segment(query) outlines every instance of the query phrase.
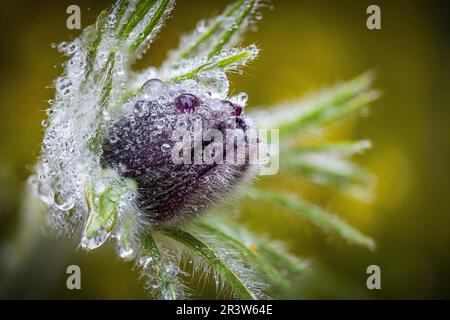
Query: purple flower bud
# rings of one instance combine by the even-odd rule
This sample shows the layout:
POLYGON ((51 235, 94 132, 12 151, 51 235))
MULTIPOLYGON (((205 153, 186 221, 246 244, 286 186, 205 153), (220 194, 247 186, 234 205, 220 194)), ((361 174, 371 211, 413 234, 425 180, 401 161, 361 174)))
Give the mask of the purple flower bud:
MULTIPOLYGON (((248 161, 252 140, 247 137, 249 122, 242 114, 242 108, 228 101, 214 99, 207 95, 200 96, 189 93, 170 92, 166 94, 167 99, 140 100, 135 103, 132 112, 126 113, 119 120, 112 124, 104 141, 102 161, 104 166, 115 168, 122 176, 135 179, 138 183, 139 207, 153 222, 170 222, 176 219, 188 218, 203 212, 215 203, 224 198, 231 189, 242 180, 250 168, 248 161), (172 133, 179 128, 195 134, 196 123, 201 123, 201 129, 203 133, 210 129, 218 129, 225 138, 229 129, 241 132, 243 139, 236 139, 231 145, 223 141, 223 148, 219 154, 224 159, 232 147, 235 151, 239 146, 245 148, 245 163, 230 163, 226 161, 219 163, 174 163, 171 154, 176 141, 172 141, 172 133)), ((189 154, 194 154, 196 142, 202 152, 212 141, 193 141, 189 154)))

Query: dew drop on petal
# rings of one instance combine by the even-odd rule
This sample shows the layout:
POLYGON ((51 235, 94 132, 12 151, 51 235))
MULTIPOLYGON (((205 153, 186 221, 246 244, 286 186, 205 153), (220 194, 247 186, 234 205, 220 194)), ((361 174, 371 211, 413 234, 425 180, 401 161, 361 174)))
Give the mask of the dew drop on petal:
POLYGON ((89 237, 84 234, 81 240, 81 246, 85 249, 92 250, 97 248, 103 244, 109 237, 112 231, 108 231, 104 228, 99 228, 95 235, 89 237))
POLYGON ((175 99, 175 106, 178 111, 185 113, 190 112, 194 112, 199 105, 200 103, 199 99, 195 96, 191 94, 182 94, 175 99))
POLYGON ((209 71, 203 72, 197 75, 197 79, 199 83, 212 92, 212 94, 218 97, 222 98, 227 96, 229 91, 229 82, 227 77, 224 71, 220 70, 213 70, 209 71))
POLYGON ((181 119, 179 120, 178 120, 176 124, 176 128, 182 130, 187 129, 188 125, 186 121, 182 119, 181 119))
POLYGON ((117 143, 119 139, 117 135, 114 133, 110 135, 109 138, 109 142, 113 144, 117 143))
POLYGON ((170 145, 166 143, 161 146, 161 151, 165 152, 169 152, 171 149, 170 145))
POLYGON ((156 124, 156 128, 160 130, 164 128, 166 125, 166 123, 164 119, 162 118, 158 120, 156 124))
POLYGON ((158 79, 151 79, 144 83, 144 85, 142 87, 143 92, 144 92, 148 95, 153 99, 157 97, 163 89, 164 87, 164 82, 158 79))

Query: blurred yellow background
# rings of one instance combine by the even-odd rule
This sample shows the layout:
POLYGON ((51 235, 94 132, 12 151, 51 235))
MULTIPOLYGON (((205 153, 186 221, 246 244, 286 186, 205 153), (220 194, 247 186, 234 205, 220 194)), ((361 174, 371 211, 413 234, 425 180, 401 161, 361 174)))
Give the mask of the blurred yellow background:
MULTIPOLYGON (((269 212, 270 226, 257 214, 268 208, 242 205, 243 214, 254 229, 285 241, 294 253, 318 263, 318 277, 296 287, 297 298, 450 298, 448 275, 450 271, 450 136, 448 126, 450 119, 450 7, 443 1, 375 1, 381 7, 382 29, 371 31, 366 28, 366 9, 373 1, 303 0, 299 1, 273 0, 274 10, 265 10, 257 32, 247 32, 244 43, 255 42, 262 48, 260 58, 249 66, 243 76, 233 76, 233 90, 248 92, 251 106, 264 106, 295 98, 341 80, 349 79, 369 69, 377 73, 376 87, 383 91, 383 97, 370 108, 369 116, 346 122, 334 129, 332 138, 367 138, 372 140, 374 148, 356 160, 377 176, 376 199, 372 204, 360 203, 332 192, 312 190, 287 176, 272 180, 275 188, 304 189, 307 196, 335 212, 376 240, 379 248, 372 253, 326 236, 317 228, 291 219, 277 211, 269 212), (372 264, 380 265, 382 273, 382 290, 369 291, 366 287, 366 267, 372 264)), ((42 133, 41 123, 48 100, 54 93, 46 88, 61 71, 62 56, 49 45, 74 38, 79 32, 66 30, 66 6, 77 3, 81 8, 83 28, 92 23, 100 10, 110 5, 112 1, 30 1, 3 1, 0 7, 0 247, 17 232, 22 182, 26 180, 38 151, 42 133)), ((76 243, 50 239, 43 242, 32 261, 32 268, 21 273, 13 279, 0 278, 0 297, 33 298, 146 298, 145 292, 129 264, 118 260, 111 245, 89 254, 76 249, 76 243), (70 291, 65 288, 66 268, 70 264, 78 264, 82 271, 82 291, 70 291)), ((161 63, 168 49, 177 45, 179 35, 193 28, 197 20, 219 13, 229 1, 179 0, 169 20, 145 59, 139 62, 137 67, 161 63)), ((212 297, 208 289, 201 297, 212 297)))

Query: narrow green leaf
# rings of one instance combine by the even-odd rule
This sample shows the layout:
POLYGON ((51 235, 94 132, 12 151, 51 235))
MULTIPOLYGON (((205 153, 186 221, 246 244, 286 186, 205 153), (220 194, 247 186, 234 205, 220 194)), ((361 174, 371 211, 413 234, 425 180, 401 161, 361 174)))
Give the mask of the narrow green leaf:
POLYGON ((261 127, 266 127, 279 128, 280 134, 286 137, 290 135, 296 134, 310 128, 315 128, 326 123, 340 119, 362 108, 379 97, 378 93, 374 90, 369 90, 374 76, 370 73, 366 73, 352 80, 323 91, 305 100, 298 102, 289 103, 269 110, 272 116, 258 119, 257 113, 255 117, 261 127))
MULTIPOLYGON (((115 52, 111 52, 111 53, 104 67, 100 72, 99 75, 102 76, 100 83, 104 83, 102 84, 99 105, 101 110, 108 109, 110 103, 110 99, 111 93, 113 89, 113 75, 115 64, 115 52)), ((99 120, 99 124, 98 124, 94 134, 89 144, 89 148, 94 152, 98 152, 100 150, 103 140, 104 128, 104 124, 103 120, 99 120)))
POLYGON ((371 176, 364 170, 358 166, 346 160, 337 158, 332 156, 314 153, 314 154, 306 153, 308 154, 288 154, 283 157, 285 166, 292 170, 296 171, 303 175, 315 178, 319 183, 321 179, 327 180, 331 183, 342 184, 350 182, 368 186, 372 180, 371 176))
POLYGON ((211 216, 206 216, 196 220, 194 224, 204 229, 236 249, 240 251, 251 261, 254 266, 264 272, 268 277, 273 285, 283 288, 288 288, 290 285, 285 275, 282 275, 276 267, 287 270, 293 274, 301 274, 305 269, 307 265, 282 250, 273 248, 264 240, 250 232, 245 228, 226 218, 218 215, 211 216))
POLYGON ((380 93, 376 90, 370 90, 359 95, 345 103, 341 105, 341 107, 336 108, 332 108, 318 117, 315 123, 322 124, 328 123, 339 120, 363 108, 380 97, 380 93))
POLYGON ((192 39, 189 46, 182 51, 175 60, 180 60, 185 59, 192 55, 198 48, 202 44, 211 39, 216 32, 220 29, 224 27, 224 25, 228 18, 232 16, 237 10, 241 8, 245 1, 246 0, 240 0, 234 4, 226 11, 221 15, 216 18, 214 23, 204 32, 199 35, 196 39, 192 39))
POLYGON ((257 297, 245 284, 223 259, 216 254, 215 250, 211 248, 203 242, 188 232, 178 229, 168 229, 164 230, 164 234, 181 243, 190 248, 194 252, 202 257, 222 279, 226 281, 236 295, 241 299, 257 299, 257 297))
POLYGON ((251 13, 254 8, 257 1, 255 0, 250 0, 243 3, 244 8, 241 13, 237 16, 236 20, 232 25, 232 26, 225 30, 219 39, 217 43, 211 50, 208 54, 208 58, 211 58, 218 54, 229 42, 232 38, 235 33, 237 32, 247 16, 251 13))
POLYGON ((232 247, 238 250, 248 259, 252 262, 255 267, 263 271, 269 278, 273 284, 286 288, 289 287, 289 283, 286 280, 264 257, 259 255, 254 252, 252 247, 247 247, 246 245, 223 231, 218 227, 210 224, 198 222, 198 226, 207 232, 223 241, 232 247))
POLYGON ((111 52, 105 65, 100 74, 102 76, 100 80, 100 84, 103 84, 101 91, 101 96, 99 105, 102 109, 106 109, 108 105, 111 92, 113 88, 113 76, 115 65, 115 51, 111 52))
POLYGON ((375 244, 374 240, 359 231, 345 222, 337 216, 328 212, 317 206, 306 202, 293 195, 285 195, 253 189, 250 190, 250 195, 253 199, 282 207, 287 209, 291 212, 305 218, 323 230, 333 232, 337 234, 350 243, 365 247, 371 250, 375 249, 375 244))
POLYGON ((330 154, 316 153, 302 153, 286 152, 283 156, 282 168, 286 170, 290 173, 296 173, 310 180, 316 184, 336 189, 346 195, 352 196, 357 199, 363 201, 369 201, 372 199, 371 190, 374 180, 373 176, 368 172, 359 166, 348 161, 330 154))
POLYGON ((378 98, 378 96, 374 90, 366 93, 356 93, 356 96, 349 98, 350 93, 344 91, 342 97, 337 91, 337 95, 317 104, 311 103, 309 108, 305 107, 299 116, 292 122, 284 124, 279 127, 280 131, 280 134, 288 134, 297 133, 304 130, 331 122, 340 119, 361 108, 367 105, 378 98))
POLYGON ((149 35, 153 32, 155 28, 160 22, 166 11, 166 10, 171 2, 171 0, 162 0, 160 5, 153 16, 152 17, 147 25, 141 33, 139 33, 138 37, 130 47, 132 52, 136 52, 139 47, 143 44, 149 35))
POLYGON ((95 39, 93 43, 92 48, 88 48, 87 61, 86 70, 83 81, 84 86, 88 80, 90 80, 94 67, 94 63, 97 55, 98 48, 102 39, 102 37, 107 20, 108 10, 103 10, 99 15, 96 22, 95 33, 95 39))
POLYGON ((99 124, 95 130, 94 134, 91 139, 89 143, 89 147, 92 152, 96 153, 100 151, 101 146, 103 142, 104 129, 102 124, 99 124))
MULTIPOLYGON (((256 235, 232 220, 223 216, 215 215, 211 217, 210 223, 216 224, 231 235, 243 242, 253 246, 254 249, 275 265, 284 269, 293 274, 302 274, 308 267, 308 263, 300 260, 296 257, 293 256, 284 250, 272 247, 267 241, 256 235)), ((209 219, 207 215, 204 219, 209 219)))
POLYGON ((119 5, 116 16, 116 22, 115 29, 117 29, 120 25, 120 23, 129 5, 129 0, 121 0, 119 4, 119 5))
POLYGON ((127 23, 124 24, 121 31, 119 33, 119 39, 123 41, 124 40, 128 38, 130 34, 138 24, 141 20, 142 21, 145 16, 148 12, 155 4, 157 0, 142 0, 137 3, 137 4, 135 9, 131 16, 130 18, 129 16, 127 23))
POLYGON ((166 272, 166 270, 162 255, 155 241, 150 232, 148 232, 140 236, 140 242, 142 249, 140 256, 140 260, 142 258, 141 267, 145 276, 147 271, 150 274, 146 275, 153 280, 153 278, 157 279, 160 285, 158 288, 161 294, 162 298, 169 300, 173 300, 177 299, 176 290, 175 291, 176 283, 173 278, 172 274, 166 272), (151 265, 151 270, 146 270, 150 267, 151 265))
POLYGON ((371 140, 359 140, 357 141, 346 141, 334 142, 330 144, 323 144, 311 146, 303 146, 294 148, 292 152, 294 154, 322 154, 333 155, 341 157, 346 157, 351 156, 355 154, 361 153, 370 148, 371 148, 371 140))
POLYGON ((205 63, 195 67, 193 70, 186 72, 180 75, 174 76, 167 81, 175 82, 187 79, 191 79, 201 72, 220 69, 227 70, 236 68, 236 66, 245 64, 246 62, 255 58, 258 52, 256 46, 251 46, 241 50, 234 54, 231 54, 225 57, 221 58, 212 59, 205 63))

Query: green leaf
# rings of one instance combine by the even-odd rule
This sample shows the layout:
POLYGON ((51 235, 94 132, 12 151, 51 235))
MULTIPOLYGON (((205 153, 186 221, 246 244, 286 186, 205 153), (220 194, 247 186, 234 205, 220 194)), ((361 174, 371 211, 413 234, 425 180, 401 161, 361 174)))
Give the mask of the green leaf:
POLYGON ((243 65, 257 56, 258 51, 256 46, 249 46, 249 47, 239 50, 235 53, 231 52, 226 55, 209 60, 205 63, 193 67, 192 70, 186 71, 182 74, 173 76, 167 81, 177 82, 178 81, 195 78, 194 77, 201 72, 220 69, 227 71, 236 69, 238 65, 243 65))
POLYGON ((217 255, 215 250, 193 235, 183 230, 173 228, 174 229, 163 230, 164 234, 181 243, 190 248, 194 252, 202 257, 224 281, 225 280, 239 299, 258 299, 256 293, 252 292, 235 272, 227 263, 224 259, 217 255))
MULTIPOLYGON (((108 10, 103 10, 99 15, 94 29, 95 37, 92 47, 86 48, 87 54, 86 72, 85 72, 83 80, 83 85, 85 88, 87 81, 91 80, 91 76, 94 69, 94 63, 96 58, 99 45, 102 39, 102 37, 107 20, 108 10)), ((84 34, 92 32, 92 27, 88 27, 83 33, 84 34)), ((90 45, 90 42, 87 43, 90 45)))
MULTIPOLYGON (((351 162, 330 154, 322 152, 288 152, 284 152, 283 159, 282 168, 286 169, 289 173, 293 172, 309 179, 313 182, 317 184, 331 187, 362 200, 371 201, 370 190, 373 185, 374 177, 362 168, 351 162)), ((339 152, 343 152, 342 148, 339 152)))
POLYGON ((179 51, 181 51, 178 55, 174 60, 176 61, 188 58, 204 43, 211 39, 217 32, 227 26, 229 18, 238 10, 241 9, 245 2, 244 0, 240 0, 231 6, 223 13, 213 20, 213 23, 206 27, 206 31, 199 34, 197 38, 193 38, 187 43, 187 47, 183 49, 180 48, 179 51))
POLYGON ((101 88, 100 107, 102 109, 107 109, 109 105, 109 100, 113 86, 113 74, 115 66, 115 53, 116 52, 112 51, 109 56, 107 62, 104 67, 100 74, 102 76, 100 80, 100 84, 103 84, 101 88))
POLYGON ((342 238, 350 243, 365 247, 371 250, 375 250, 375 244, 374 240, 359 231, 345 222, 340 218, 334 214, 330 213, 319 207, 310 203, 304 201, 293 195, 285 195, 253 189, 250 189, 249 192, 252 199, 264 202, 282 207, 299 216, 305 218, 326 232, 334 232, 342 238))
POLYGON ((269 109, 270 117, 258 118, 258 114, 255 114, 256 121, 259 121, 259 126, 265 128, 279 128, 281 136, 287 137, 291 135, 297 134, 307 129, 316 128, 327 123, 341 119, 358 110, 364 107, 379 97, 378 92, 370 89, 373 78, 372 73, 366 73, 352 80, 323 91, 305 100, 286 104, 275 108, 269 109))
POLYGON ((129 6, 129 0, 121 0, 118 5, 118 7, 116 15, 116 22, 115 29, 117 29, 120 25, 120 23, 126 11, 129 6))
POLYGON ((133 43, 130 48, 132 52, 136 52, 144 43, 148 36, 153 32, 155 28, 161 21, 172 0, 161 0, 161 2, 158 8, 155 13, 150 20, 147 25, 143 30, 144 31, 140 32, 137 38, 133 43))
POLYGON ((323 154, 342 157, 346 157, 361 153, 370 148, 371 148, 371 140, 359 140, 357 141, 346 141, 334 142, 330 144, 323 144, 311 146, 304 146, 293 148, 292 151, 293 154, 323 154))
POLYGON ((208 58, 211 58, 218 54, 230 41, 235 33, 237 32, 247 17, 254 9, 257 2, 256 0, 245 1, 242 5, 243 9, 237 17, 233 24, 223 32, 219 38, 217 43, 211 50, 208 54, 208 58))
POLYGON ((89 216, 84 229, 81 245, 86 249, 95 249, 106 241, 116 224, 117 218, 117 212, 119 203, 122 197, 130 191, 136 189, 135 181, 129 180, 112 180, 104 189, 98 197, 98 203, 96 203, 96 196, 93 183, 90 181, 87 185, 86 195, 89 212, 89 216))
POLYGON ((94 204, 94 192, 90 186, 88 193, 88 199, 90 214, 85 230, 85 234, 87 238, 93 237, 94 234, 98 232, 99 229, 104 229, 107 231, 111 231, 115 224, 116 220, 116 216, 117 210, 116 206, 120 198, 121 194, 118 193, 115 188, 110 185, 105 188, 105 189, 100 196, 99 200, 98 209, 94 204))
POLYGON ((320 115, 316 117, 311 118, 309 122, 305 121, 305 126, 309 125, 310 126, 320 124, 324 124, 336 121, 341 119, 363 108, 380 97, 380 93, 376 90, 371 90, 361 94, 337 107, 331 108, 325 112, 320 115))
POLYGON ((206 216, 196 220, 194 224, 198 226, 232 247, 242 252, 247 259, 249 259, 253 266, 259 269, 267 275, 272 285, 287 289, 291 285, 285 275, 281 274, 279 270, 288 270, 291 274, 296 275, 302 274, 306 268, 306 264, 279 248, 272 247, 268 242, 229 219, 225 217, 215 214, 206 216))
POLYGON ((174 276, 166 271, 166 265, 157 244, 156 243, 150 232, 148 232, 140 236, 141 252, 139 257, 143 275, 153 282, 156 280, 158 284, 157 289, 160 293, 162 298, 169 300, 173 300, 177 299, 176 288, 177 284, 174 278, 174 276))

